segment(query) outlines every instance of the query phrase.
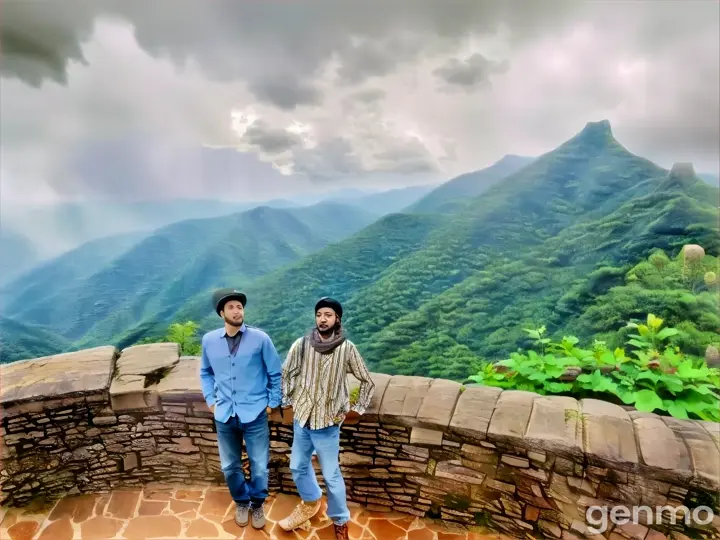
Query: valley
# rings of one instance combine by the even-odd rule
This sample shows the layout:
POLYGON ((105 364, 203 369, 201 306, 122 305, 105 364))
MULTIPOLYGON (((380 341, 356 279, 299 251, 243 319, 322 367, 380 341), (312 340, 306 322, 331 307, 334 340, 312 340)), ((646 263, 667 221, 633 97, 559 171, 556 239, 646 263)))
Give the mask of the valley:
POLYGON ((628 151, 615 139, 608 121, 592 122, 555 149, 534 159, 510 155, 488 168, 453 179, 436 188, 395 194, 396 201, 372 212, 384 195, 366 195, 366 207, 341 199, 303 208, 261 207, 227 216, 178 222, 153 232, 112 260, 95 259, 98 266, 80 263, 83 251, 71 252, 39 273, 28 273, 2 292, 3 315, 50 332, 72 349, 111 343, 121 348, 143 340, 161 339, 172 322, 196 321, 202 333, 220 324, 209 303, 212 287, 239 286, 248 293, 247 321, 269 332, 281 354, 313 323, 312 305, 319 296, 331 295, 344 302, 346 330, 374 371, 465 380, 484 362, 498 360, 528 343, 524 329, 546 325, 554 337, 571 331, 584 338, 613 333, 629 318, 644 317, 649 310, 687 328, 696 353, 717 340, 720 326, 713 289, 703 286, 690 294, 678 280, 628 279, 657 251, 673 261, 685 244, 701 244, 710 258, 718 255, 717 189, 698 177, 691 166, 680 164, 668 170, 628 151))

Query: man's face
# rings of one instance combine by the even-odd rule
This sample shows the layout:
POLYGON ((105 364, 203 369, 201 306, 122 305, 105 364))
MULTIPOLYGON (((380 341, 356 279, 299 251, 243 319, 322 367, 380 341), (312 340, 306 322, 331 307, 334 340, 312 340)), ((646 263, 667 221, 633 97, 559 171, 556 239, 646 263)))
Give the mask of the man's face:
POLYGON ((337 320, 337 316, 335 312, 330 308, 325 307, 319 309, 316 313, 316 324, 320 332, 327 332, 331 331, 335 327, 337 320))
POLYGON ((227 324, 238 327, 242 326, 244 318, 244 309, 240 301, 232 300, 226 303, 221 314, 227 324))

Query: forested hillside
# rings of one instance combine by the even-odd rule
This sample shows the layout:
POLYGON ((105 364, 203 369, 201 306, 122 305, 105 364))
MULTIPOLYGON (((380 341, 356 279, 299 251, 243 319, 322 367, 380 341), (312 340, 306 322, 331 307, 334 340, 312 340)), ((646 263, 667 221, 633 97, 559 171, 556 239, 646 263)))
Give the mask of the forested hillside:
POLYGON ((41 357, 62 352, 71 346, 68 341, 40 327, 26 325, 10 319, 0 316, 0 364, 27 358, 41 357))
POLYGON ((516 157, 446 183, 403 212, 375 220, 355 209, 326 207, 316 214, 265 208, 206 224, 190 221, 150 237, 103 270, 92 275, 85 286, 51 298, 50 308, 18 303, 13 309, 20 319, 43 323, 72 340, 75 348, 111 343, 122 347, 146 340, 165 339, 172 321, 197 321, 200 333, 221 325, 210 304, 210 290, 217 286, 241 287, 248 293, 247 322, 267 330, 281 353, 314 323, 312 309, 319 296, 332 295, 345 304, 345 329, 374 371, 463 379, 476 373, 485 362, 499 360, 529 343, 526 328, 547 327, 548 335, 560 340, 566 333, 616 344, 627 321, 654 313, 683 332, 678 338, 687 351, 700 355, 707 344, 720 341, 716 284, 704 282, 696 268, 691 277, 678 256, 684 244, 700 244, 707 254, 701 265, 704 272, 718 263, 718 190, 699 179, 690 165, 678 165, 669 171, 627 151, 613 136, 608 121, 592 123, 556 149, 535 159, 516 157))
POLYGON ((5 312, 23 309, 50 294, 58 294, 60 290, 80 286, 84 281, 141 241, 146 235, 142 233, 127 233, 88 242, 81 246, 38 265, 18 277, 0 289, 0 304, 5 312))
MULTIPOLYGON (((248 286, 248 321, 269 331, 281 351, 312 324, 312 306, 318 297, 326 294, 338 297, 346 305, 345 323, 352 339, 358 343, 373 369, 390 373, 420 374, 460 379, 472 373, 480 360, 501 358, 524 343, 523 327, 546 324, 553 333, 572 327, 591 332, 618 324, 627 313, 617 313, 614 318, 583 325, 581 317, 599 295, 622 283, 624 274, 659 248, 673 258, 686 243, 699 243, 711 254, 717 254, 717 210, 710 202, 717 199, 717 191, 700 182, 689 169, 681 167, 671 173, 626 151, 613 137, 608 122, 591 123, 575 137, 494 186, 456 214, 437 220, 412 248, 389 258, 371 242, 372 234, 381 243, 383 227, 376 223, 360 249, 354 237, 248 286), (614 274, 614 281, 599 277, 614 274)), ((207 294, 180 313, 181 317, 200 320, 205 330, 220 323, 207 304, 207 294)), ((696 317, 689 312, 682 314, 705 332, 717 332, 711 316, 696 317)), ((641 314, 650 306, 640 306, 633 313, 641 314)))
POLYGON ((461 175, 439 186, 418 201, 408 207, 406 211, 419 213, 430 212, 451 213, 457 210, 470 199, 476 198, 491 187, 531 163, 533 158, 521 156, 508 155, 492 165, 484 169, 461 175))
POLYGON ((261 207, 235 215, 181 222, 159 230, 90 275, 70 283, 55 278, 62 275, 67 259, 61 259, 34 279, 30 292, 17 290, 18 295, 6 299, 4 313, 17 321, 38 325, 72 342, 93 333, 100 342, 108 343, 118 334, 145 318, 162 320, 166 313, 171 315, 197 292, 237 279, 246 282, 296 260, 362 228, 376 219, 375 215, 361 209, 330 203, 323 203, 311 207, 292 209, 277 209, 261 207))

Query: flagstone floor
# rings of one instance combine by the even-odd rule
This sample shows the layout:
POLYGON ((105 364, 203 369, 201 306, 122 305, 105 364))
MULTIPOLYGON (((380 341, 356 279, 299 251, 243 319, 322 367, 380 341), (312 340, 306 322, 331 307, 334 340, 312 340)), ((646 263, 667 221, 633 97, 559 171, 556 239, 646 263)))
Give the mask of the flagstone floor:
MULTIPOLYGON (((84 495, 65 498, 52 505, 34 504, 22 509, 0 508, 0 540, 38 540, 175 539, 207 538, 230 539, 276 539, 333 540, 334 536, 332 524, 323 511, 312 520, 308 528, 288 533, 281 530, 275 522, 286 516, 298 501, 297 497, 283 494, 272 496, 267 500, 265 508, 267 523, 263 530, 255 530, 250 526, 241 529, 233 522, 234 506, 227 489, 203 486, 193 487, 174 487, 169 486, 130 490, 118 490, 108 494, 84 495)), ((506 540, 510 538, 500 535, 471 532, 461 527, 402 514, 373 512, 351 502, 352 521, 350 525, 350 539, 366 540, 506 540)))

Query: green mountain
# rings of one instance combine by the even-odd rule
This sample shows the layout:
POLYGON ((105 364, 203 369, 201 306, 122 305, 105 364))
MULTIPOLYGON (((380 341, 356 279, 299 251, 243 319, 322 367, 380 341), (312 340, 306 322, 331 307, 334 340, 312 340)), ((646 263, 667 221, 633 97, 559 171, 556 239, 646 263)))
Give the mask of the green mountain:
POLYGON ((36 285, 35 290, 44 293, 31 297, 27 295, 6 302, 5 314, 27 323, 41 325, 73 341, 89 334, 106 343, 114 336, 146 318, 162 320, 165 315, 173 313, 194 294, 207 288, 246 282, 299 259, 355 232, 375 220, 377 216, 356 208, 327 203, 321 203, 312 207, 292 209, 276 209, 261 207, 235 215, 176 223, 157 231, 87 278, 70 286, 49 281, 43 286, 36 285))
POLYGON ((66 350, 71 344, 67 341, 44 328, 24 324, 0 315, 0 364, 18 360, 41 357, 60 353, 66 350))
MULTIPOLYGON (((313 324, 312 306, 320 296, 333 295, 345 304, 345 328, 374 371, 466 379, 483 361, 500 359, 528 342, 524 329, 547 325, 549 335, 612 336, 630 319, 653 313, 685 328, 689 349, 699 351, 707 342, 720 341, 715 293, 695 275, 691 284, 677 256, 683 245, 697 242, 713 257, 720 253, 717 203, 720 191, 702 182, 689 165, 678 164, 669 171, 629 152, 614 138, 608 121, 592 122, 564 144, 501 177, 499 173, 474 197, 459 189, 435 190, 405 212, 376 219, 365 214, 352 225, 343 226, 356 209, 331 205, 313 209, 275 210, 264 208, 218 220, 189 221, 161 230, 86 280, 86 284, 11 314, 19 320, 53 324, 49 327, 74 341, 73 348, 113 343, 121 347, 166 335, 169 322, 195 320, 203 332, 221 325, 210 304, 210 289, 220 285, 241 286, 248 294, 247 321, 269 332, 281 354, 313 324)), ((474 184, 454 181, 448 183, 468 189, 474 184)))
MULTIPOLYGON (((310 315, 314 302, 308 305, 308 299, 322 296, 328 290, 349 290, 368 286, 381 275, 382 269, 422 247, 429 234, 445 220, 444 216, 392 214, 382 218, 345 240, 333 244, 300 260, 286 269, 271 273, 252 282, 245 288, 248 292, 247 316, 249 324, 255 324, 259 310, 267 316, 275 316, 279 318, 273 325, 273 338, 287 344, 295 335, 298 325, 294 318, 310 315), (276 297, 274 303, 265 291, 283 291, 283 297, 276 297)), ((123 347, 148 336, 163 336, 169 320, 202 320, 202 326, 206 329, 215 328, 220 322, 211 305, 211 289, 209 288, 193 296, 179 311, 165 314, 162 318, 146 318, 136 325, 128 325, 124 332, 100 337, 91 335, 79 342, 78 346, 84 347, 112 340, 123 347)), ((242 280, 230 281, 243 287, 242 280)))
MULTIPOLYGON (((16 251, 20 241, 35 253, 33 262, 46 261, 95 240, 131 233, 148 233, 178 222, 193 219, 204 219, 232 215, 262 206, 274 208, 296 208, 329 202, 356 207, 378 215, 398 211, 415 201, 432 188, 423 186, 414 186, 377 193, 368 193, 354 189, 346 189, 294 195, 286 199, 274 199, 266 201, 252 201, 197 199, 180 199, 137 201, 94 200, 87 202, 60 203, 51 205, 27 206, 3 205, 1 213, 3 217, 3 232, 0 236, 0 251, 16 251), (7 227, 15 231, 12 235, 7 227)), ((25 265, 10 277, 17 277, 31 265, 25 265)))
MULTIPOLYGON (((269 331, 281 352, 312 324, 312 307, 319 296, 334 295, 346 305, 345 321, 350 337, 360 346, 372 368, 383 372, 445 376, 461 379, 473 371, 476 361, 501 357, 519 346, 524 338, 523 328, 546 323, 554 331, 573 319, 558 309, 566 292, 601 268, 636 264, 657 247, 674 254, 687 242, 699 243, 712 253, 718 253, 717 210, 706 201, 710 194, 694 175, 671 173, 629 152, 614 139, 608 122, 589 123, 579 134, 470 201, 462 211, 428 220, 420 215, 390 215, 361 233, 248 285, 248 321, 269 331)), ((204 330, 218 325, 204 296, 179 311, 180 317, 201 320, 204 330)))
POLYGON ((41 263, 0 289, 0 299, 2 303, 2 311, 19 311, 41 298, 49 292, 57 294, 59 290, 79 286, 88 278, 135 245, 147 235, 140 233, 129 233, 92 241, 48 261, 41 263))
POLYGON ((500 181, 530 164, 534 158, 512 155, 507 155, 489 167, 481 170, 461 175, 441 185, 407 208, 408 212, 424 213, 429 212, 453 212, 462 207, 468 199, 474 199, 500 181))

